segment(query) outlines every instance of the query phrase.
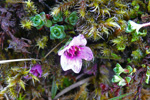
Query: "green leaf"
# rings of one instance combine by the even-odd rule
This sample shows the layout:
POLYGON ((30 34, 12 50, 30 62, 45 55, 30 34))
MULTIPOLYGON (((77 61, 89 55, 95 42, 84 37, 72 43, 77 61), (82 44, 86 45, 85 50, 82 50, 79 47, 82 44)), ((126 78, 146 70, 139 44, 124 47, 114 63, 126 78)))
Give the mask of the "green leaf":
POLYGON ((40 82, 40 81, 36 76, 31 74, 32 80, 35 80, 40 82))
POLYGON ((118 84, 118 86, 125 86, 126 84, 126 82, 123 78, 118 84))
POLYGON ((147 30, 143 30, 143 32, 138 32, 137 34, 144 37, 145 36, 147 35, 147 30))
POLYGON ((116 22, 107 22, 107 25, 112 27, 116 27, 121 28, 116 22))
POLYGON ((146 80, 145 81, 148 85, 149 83, 149 78, 150 76, 148 75, 146 75, 146 80))
POLYGON ((136 32, 134 32, 133 34, 132 32, 132 37, 131 42, 134 42, 139 40, 140 38, 139 34, 138 36, 136 32))
POLYGON ((77 12, 75 11, 73 12, 69 15, 70 16, 66 18, 65 21, 66 22, 72 25, 72 26, 76 25, 76 23, 78 19, 77 12))
POLYGON ((122 77, 118 75, 114 75, 112 79, 112 81, 113 83, 118 82, 124 79, 122 77))
POLYGON ((63 85, 67 87, 71 85, 72 83, 68 78, 64 78, 63 81, 63 85))
POLYGON ((150 76, 150 71, 148 70, 147 69, 146 75, 150 76))
POLYGON ((52 22, 50 20, 46 20, 44 25, 47 27, 51 27, 52 26, 52 22))
POLYGON ((27 95, 22 96, 22 93, 19 93, 19 98, 18 96, 17 100, 25 100, 25 96, 27 95))
POLYGON ((40 14, 38 14, 36 15, 35 16, 30 18, 30 19, 32 22, 34 27, 36 27, 38 29, 42 28, 44 24, 44 18, 43 20, 40 14))
POLYGON ((128 84, 130 83, 131 79, 131 77, 125 77, 126 80, 128 84))
POLYGON ((126 32, 129 33, 134 31, 135 29, 135 27, 134 29, 130 23, 130 21, 128 21, 128 25, 126 29, 126 32))
POLYGON ((118 75, 120 75, 123 71, 124 73, 124 70, 119 63, 117 63, 115 68, 113 69, 117 76, 118 75))
POLYGON ((129 71, 130 74, 133 70, 133 69, 129 64, 126 69, 130 70, 129 71))
POLYGON ((110 100, 117 100, 129 95, 133 93, 125 93, 127 94, 120 95, 120 96, 109 99, 110 100))
POLYGON ((131 57, 132 55, 133 59, 140 60, 143 56, 143 54, 141 50, 140 49, 136 49, 138 50, 132 51, 131 57))
POLYGON ((55 79, 53 79, 51 92, 52 100, 54 98, 57 92, 57 87, 55 79))
POLYGON ((114 53, 111 53, 111 56, 115 59, 119 59, 117 60, 121 59, 121 57, 114 53))
POLYGON ((19 82, 20 86, 25 90, 25 84, 20 78, 19 82))
POLYGON ((45 12, 41 12, 40 15, 42 20, 45 20, 46 18, 45 12))
POLYGON ((65 38, 66 35, 64 31, 64 26, 63 25, 59 25, 55 24, 55 26, 50 27, 50 31, 51 35, 50 33, 50 39, 61 39, 65 38))
POLYGON ((118 44, 117 46, 117 50, 124 51, 124 50, 126 46, 125 44, 118 44))
POLYGON ((56 17, 54 14, 52 22, 55 23, 63 21, 63 16, 61 12, 59 14, 58 13, 56 17))

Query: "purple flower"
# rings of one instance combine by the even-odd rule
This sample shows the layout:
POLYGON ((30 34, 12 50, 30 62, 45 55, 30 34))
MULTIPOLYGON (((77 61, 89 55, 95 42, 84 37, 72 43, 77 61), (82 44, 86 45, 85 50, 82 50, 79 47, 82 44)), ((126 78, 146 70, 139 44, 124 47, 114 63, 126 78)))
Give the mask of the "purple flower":
MULTIPOLYGON (((35 76, 40 78, 42 76, 42 72, 41 65, 37 64, 35 65, 31 68, 31 69, 29 73, 34 74, 32 75, 36 75, 35 76)), ((28 75, 23 78, 30 79, 32 78, 30 77, 29 77, 28 75)))
POLYGON ((42 72, 41 65, 37 64, 35 65, 31 68, 30 73, 31 73, 37 77, 39 77, 40 78, 42 74, 42 72))
POLYGON ((79 36, 74 37, 70 43, 68 44, 70 45, 65 46, 64 49, 60 50, 58 53, 59 56, 60 54, 61 58, 60 60, 62 68, 65 71, 71 69, 76 73, 79 73, 81 69, 82 65, 82 59, 84 59, 88 61, 92 60, 93 59, 93 55, 92 50, 88 47, 86 46, 87 42, 87 41, 82 34, 77 35, 79 36))

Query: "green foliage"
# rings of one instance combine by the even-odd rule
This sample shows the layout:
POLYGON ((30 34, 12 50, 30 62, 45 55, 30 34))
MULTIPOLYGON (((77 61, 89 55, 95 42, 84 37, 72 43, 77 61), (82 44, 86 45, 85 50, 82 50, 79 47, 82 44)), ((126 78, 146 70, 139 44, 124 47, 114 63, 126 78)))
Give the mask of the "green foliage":
POLYGON ((146 7, 144 3, 145 2, 143 2, 140 0, 133 0, 131 4, 133 7, 133 9, 130 9, 130 17, 133 18, 137 17, 139 13, 141 15, 143 13, 140 9, 141 7, 145 9, 146 7))
POLYGON ((47 36, 43 36, 43 37, 38 39, 37 41, 37 45, 39 48, 40 50, 40 48, 43 49, 48 46, 46 44, 48 40, 48 37, 47 36))
POLYGON ((53 16, 53 20, 52 21, 53 23, 62 22, 63 20, 63 16, 61 12, 59 13, 58 14, 53 16))
POLYGON ((43 21, 41 16, 39 15, 41 14, 38 14, 33 17, 31 17, 31 21, 33 22, 33 26, 37 28, 37 29, 41 29, 43 27, 44 23, 44 21, 43 21))
POLYGON ((64 31, 64 26, 63 25, 59 25, 55 24, 54 26, 50 27, 50 31, 51 35, 50 33, 50 39, 54 40, 55 39, 61 39, 65 38, 66 35, 64 31))
POLYGON ((10 97, 14 99, 17 98, 17 93, 16 89, 15 91, 16 87, 9 87, 7 91, 9 93, 10 97))
POLYGON ((29 20, 25 19, 26 20, 22 20, 21 23, 21 27, 27 29, 27 30, 31 30, 32 24, 33 23, 29 20))
POLYGON ((47 27, 51 27, 52 26, 52 22, 50 20, 46 19, 44 25, 47 27))
POLYGON ((56 80, 57 84, 56 82, 57 85, 59 89, 63 89, 70 86, 73 82, 73 81, 70 77, 66 77, 65 76, 61 77, 61 79, 57 79, 57 82, 56 80))
POLYGON ((46 19, 45 14, 46 13, 42 12, 39 14, 35 15, 35 16, 30 18, 30 19, 32 22, 34 27, 38 28, 36 29, 41 29, 43 26, 44 24, 46 27, 50 27, 52 24, 52 22, 50 20, 46 19))
POLYGON ((124 73, 124 70, 119 63, 117 63, 115 68, 113 69, 117 76, 118 75, 120 75, 123 71, 124 73))
POLYGON ((77 99, 83 100, 87 99, 88 92, 87 91, 86 87, 88 84, 89 83, 84 83, 80 88, 79 92, 77 93, 74 99, 75 100, 79 100, 77 99))
MULTIPOLYGON (((3 87, 0 92, 0 97, 4 94, 10 94, 7 96, 11 99, 25 100, 26 98, 35 99, 54 99, 56 95, 57 91, 60 92, 67 87, 73 84, 78 85, 76 82, 81 80, 92 75, 85 75, 93 73, 97 76, 95 77, 91 77, 92 81, 88 81, 90 84, 84 83, 79 90, 79 86, 64 95, 60 99, 72 100, 73 99, 77 100, 78 99, 84 100, 89 99, 100 99, 108 100, 108 98, 113 97, 112 93, 105 89, 103 90, 99 88, 100 83, 111 85, 109 78, 113 70, 115 73, 111 81, 118 84, 120 93, 126 94, 112 99, 119 99, 127 95, 126 93, 130 91, 127 86, 138 84, 137 86, 141 86, 144 85, 137 82, 144 80, 148 85, 150 73, 149 68, 146 64, 142 64, 145 60, 144 56, 150 54, 150 49, 145 47, 145 46, 149 44, 149 37, 142 38, 147 35, 147 30, 140 29, 150 24, 145 22, 149 22, 149 16, 142 18, 140 14, 150 12, 150 2, 147 0, 144 1, 140 0, 58 0, 62 2, 60 2, 55 6, 51 4, 53 6, 46 5, 47 0, 45 1, 41 0, 41 1, 35 3, 30 0, 21 2, 24 6, 25 13, 24 11, 23 13, 20 4, 9 4, 5 7, 10 9, 3 10, 3 3, 0 10, 0 21, 1 25, 0 32, 0 46, 4 46, 5 49, 8 45, 16 49, 13 50, 18 51, 28 50, 31 52, 29 54, 25 53, 12 53, 8 50, 0 50, 0 59, 10 59, 26 57, 38 57, 44 73, 45 78, 40 79, 29 72, 33 62, 29 62, 25 61, 22 63, 12 63, 1 65, 0 80, 2 87, 3 87), (92 49, 94 56, 94 61, 88 63, 84 61, 81 73, 75 74, 70 71, 65 72, 60 69, 60 65, 61 64, 57 63, 59 58, 54 54, 52 54, 46 58, 42 59, 42 58, 50 49, 56 53, 65 41, 64 41, 59 44, 57 43, 62 40, 56 40, 59 39, 67 39, 75 36, 82 33, 87 40, 87 45, 92 49), (18 23, 14 25, 15 21, 19 23, 21 17, 21 27, 27 29, 26 31, 20 31, 20 28, 15 28, 18 23), (25 44, 29 41, 27 39, 23 42, 14 36, 28 38, 31 44, 25 44), (51 15, 42 12, 43 10, 47 12, 48 7, 51 11, 51 15), (32 26, 42 31, 31 30, 32 26), (11 67, 14 66, 28 66, 27 68, 17 67, 11 67), (144 71, 138 73, 141 66, 144 71), (25 79, 26 75, 32 78, 30 79, 25 79), (48 43, 48 33, 51 39, 48 43), (138 24, 132 21, 134 21, 145 24, 138 24), (97 63, 97 68, 92 66, 97 63), (132 79, 135 75, 137 79, 132 79), (11 39, 7 44, 8 38, 11 39), (19 18, 15 20, 14 16, 19 18), (54 80, 51 76, 55 76, 54 80), (104 95, 100 92, 104 91, 104 95), (38 9, 34 6, 37 5, 38 9), (13 15, 16 11, 17 13, 13 15), (86 87, 89 85, 88 89, 86 87), (14 21, 14 23, 10 22, 14 21)), ((67 46, 71 40, 70 40, 60 50, 67 46)), ((6 2, 10 2, 13 0, 6 0, 6 2)), ((108 88, 117 91, 108 86, 108 88)), ((147 62, 149 63, 149 58, 147 62)))
MULTIPOLYGON (((132 67, 128 65, 126 68, 127 69, 122 68, 120 64, 118 63, 117 63, 115 68, 113 69, 116 75, 113 76, 112 81, 113 83, 117 83, 118 81, 118 86, 125 86, 125 85, 130 83, 131 81, 131 77, 127 77, 129 76, 123 78, 119 75, 122 73, 123 73, 127 74, 132 75, 132 73, 136 72, 135 71, 134 72, 132 67)), ((135 69, 134 69, 134 70, 135 70, 135 69)))
POLYGON ((35 5, 33 4, 35 3, 30 0, 29 0, 24 2, 25 4, 25 9, 28 13, 28 15, 38 14, 37 13, 37 9, 35 5))
POLYGON ((140 60, 143 56, 143 54, 141 50, 140 49, 136 49, 138 50, 132 51, 131 57, 132 55, 133 59, 138 60, 140 60))
POLYGON ((19 93, 19 98, 18 96, 17 100, 25 100, 26 95, 22 96, 22 93, 19 93))
POLYGON ((148 6, 147 7, 149 13, 150 11, 150 1, 148 1, 148 6))
POLYGON ((109 99, 110 100, 117 100, 129 95, 133 93, 127 93, 122 95, 109 99))
POLYGON ((116 43, 117 50, 124 51, 124 50, 126 47, 128 39, 126 35, 125 36, 121 35, 123 36, 116 36, 118 37, 112 40, 112 41, 115 45, 116 43))
POLYGON ((74 26, 76 23, 78 19, 77 12, 75 12, 75 11, 71 13, 65 20, 66 22, 74 26))
POLYGON ((128 65, 126 69, 127 69, 129 74, 130 73, 134 70, 133 69, 132 67, 128 65))
POLYGON ((142 31, 144 32, 139 32, 140 28, 144 27, 146 25, 142 24, 138 24, 130 20, 128 22, 128 27, 126 28, 126 32, 129 33, 133 34, 132 35, 131 43, 132 42, 134 42, 139 40, 141 36, 143 37, 147 35, 147 31, 145 30, 142 31))
POLYGON ((71 85, 73 83, 68 79, 70 78, 64 78, 63 81, 63 87, 67 87, 71 85))
POLYGON ((56 81, 53 79, 51 91, 52 99, 54 98, 57 92, 58 86, 57 88, 56 81))
POLYGON ((131 79, 131 77, 125 77, 125 79, 128 85, 130 83, 131 79))
POLYGON ((126 82, 122 77, 118 75, 114 75, 112 79, 113 84, 114 83, 118 82, 118 86, 125 86, 126 84, 126 82))
POLYGON ((116 75, 120 75, 122 73, 128 73, 132 74, 133 70, 133 68, 132 67, 128 65, 125 70, 123 67, 122 69, 122 66, 118 63, 117 63, 115 68, 113 69, 116 75))
POLYGON ((148 65, 147 67, 146 78, 145 82, 148 84, 149 84, 150 73, 150 69, 148 65))
POLYGON ((119 60, 121 59, 121 57, 114 53, 111 53, 111 57, 114 59, 119 60))
POLYGON ((127 34, 128 33, 132 32, 137 29, 136 33, 137 32, 138 32, 140 26, 138 25, 140 24, 137 24, 134 22, 130 20, 128 22, 128 27, 126 29, 127 34))

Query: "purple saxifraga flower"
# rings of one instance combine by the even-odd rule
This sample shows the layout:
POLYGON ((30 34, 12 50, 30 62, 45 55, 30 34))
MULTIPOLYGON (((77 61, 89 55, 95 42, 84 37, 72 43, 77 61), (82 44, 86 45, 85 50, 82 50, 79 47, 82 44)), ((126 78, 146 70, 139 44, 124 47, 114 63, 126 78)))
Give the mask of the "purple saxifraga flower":
POLYGON ((65 71, 71 69, 76 73, 79 73, 81 69, 82 65, 82 59, 89 61, 93 59, 93 55, 92 50, 88 47, 86 46, 87 42, 87 41, 82 34, 77 35, 79 36, 74 37, 70 43, 61 50, 58 53, 59 56, 60 54, 61 58, 60 60, 62 68, 65 71))
MULTIPOLYGON (((37 64, 35 65, 31 68, 31 69, 29 73, 33 74, 34 75, 39 78, 42 76, 42 72, 41 65, 37 64)), ((32 78, 30 77, 29 77, 29 75, 28 75, 23 78, 30 79, 32 78)))
POLYGON ((30 73, 31 73, 37 77, 39 77, 40 78, 42 74, 42 72, 41 65, 37 64, 35 65, 31 68, 30 73))

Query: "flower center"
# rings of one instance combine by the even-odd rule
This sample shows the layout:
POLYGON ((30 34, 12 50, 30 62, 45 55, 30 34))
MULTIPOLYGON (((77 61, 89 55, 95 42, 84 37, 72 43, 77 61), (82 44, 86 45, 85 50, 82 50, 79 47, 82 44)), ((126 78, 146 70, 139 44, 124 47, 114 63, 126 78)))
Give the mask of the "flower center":
POLYGON ((65 51, 65 55, 72 58, 73 57, 79 56, 78 55, 80 51, 80 47, 78 46, 71 46, 71 48, 69 48, 69 49, 65 51))
POLYGON ((32 74, 36 76, 39 76, 39 71, 38 73, 37 69, 33 70, 31 70, 32 74))

